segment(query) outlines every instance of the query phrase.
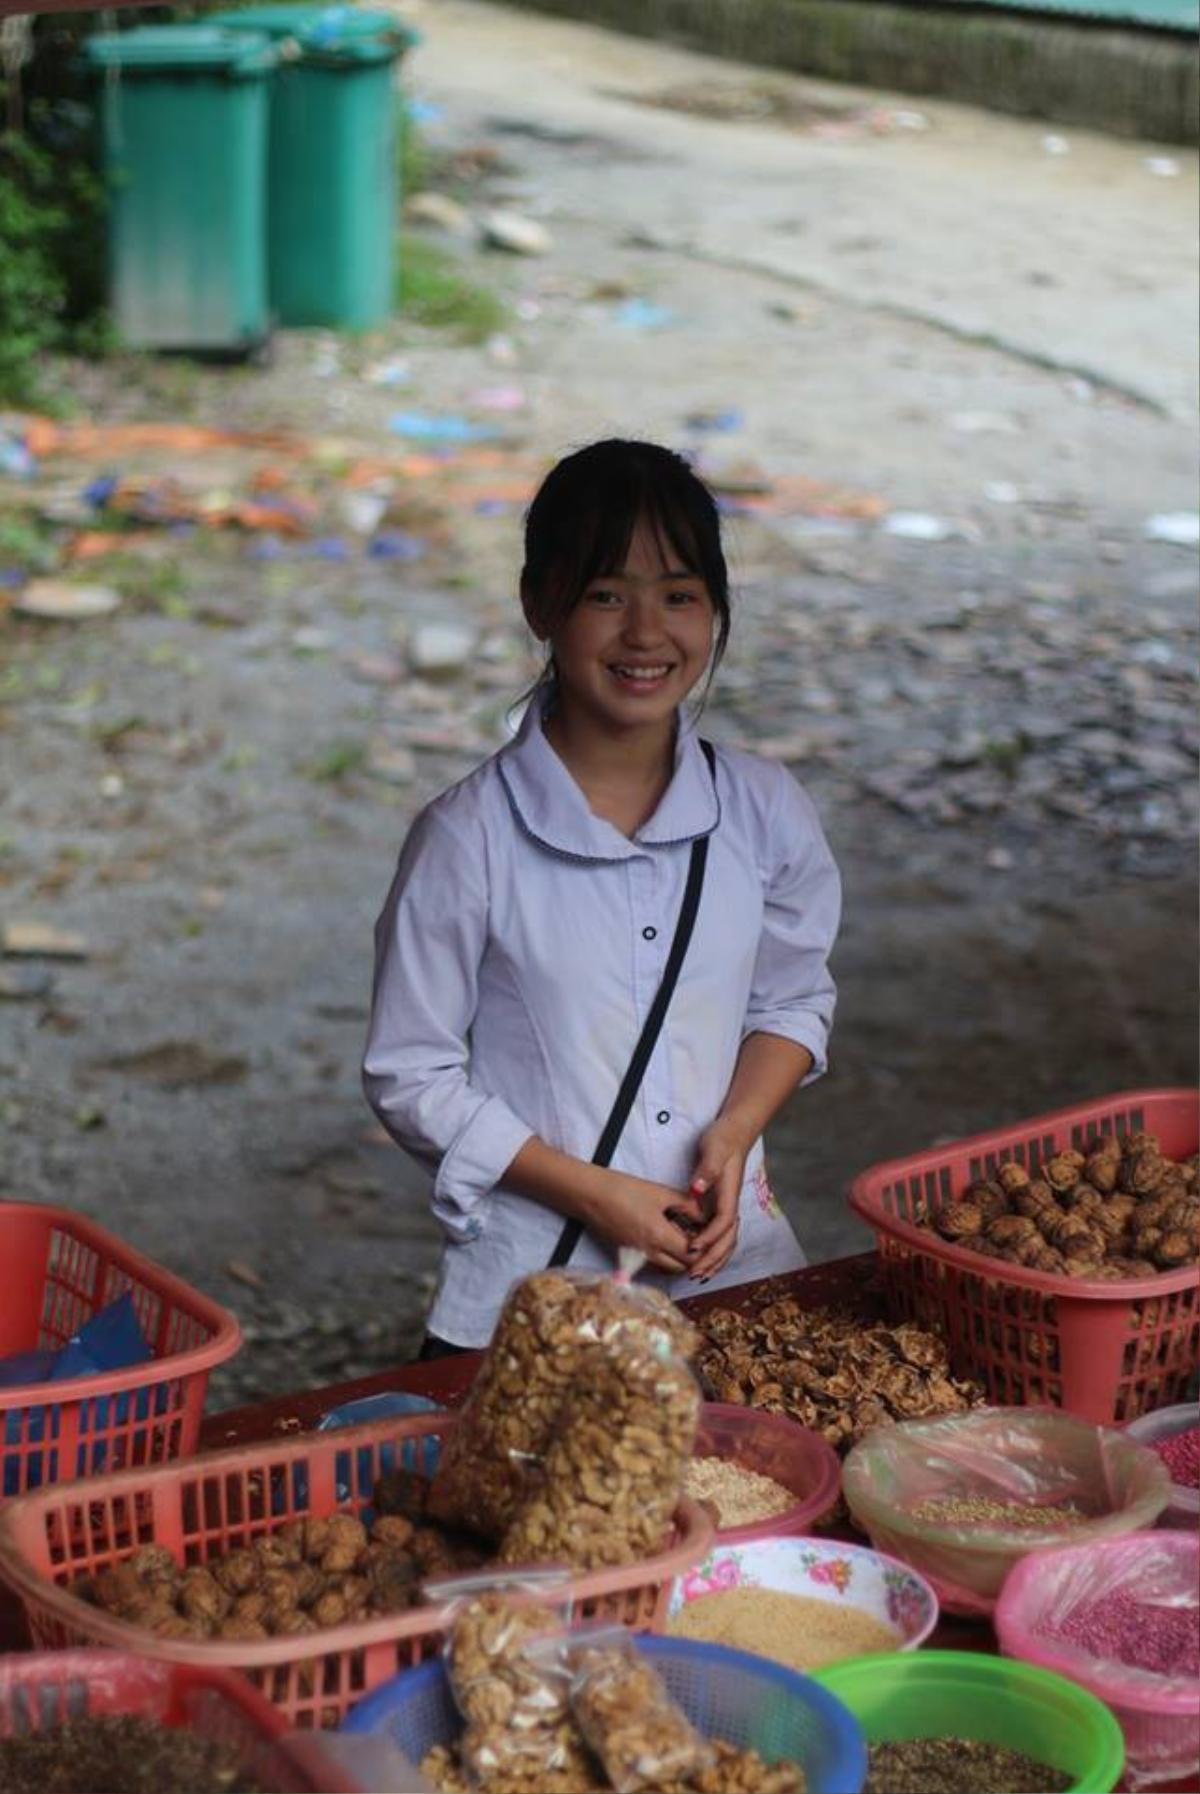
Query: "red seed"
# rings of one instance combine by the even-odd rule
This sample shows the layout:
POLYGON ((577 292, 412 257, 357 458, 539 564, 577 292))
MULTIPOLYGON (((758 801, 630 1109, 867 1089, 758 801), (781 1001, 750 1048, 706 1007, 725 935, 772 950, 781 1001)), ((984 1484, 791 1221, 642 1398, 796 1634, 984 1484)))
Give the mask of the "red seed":
POLYGON ((1191 1489, 1200 1488, 1200 1424, 1153 1442, 1153 1448, 1168 1467, 1174 1484, 1191 1489))
MULTIPOLYGON (((1193 1600, 1190 1605, 1171 1607, 1152 1604, 1122 1590, 1079 1605, 1052 1634, 1067 1640, 1098 1659, 1166 1676, 1200 1678, 1200 1610, 1193 1600)), ((1037 1629, 1045 1635, 1052 1629, 1044 1625, 1037 1629)))

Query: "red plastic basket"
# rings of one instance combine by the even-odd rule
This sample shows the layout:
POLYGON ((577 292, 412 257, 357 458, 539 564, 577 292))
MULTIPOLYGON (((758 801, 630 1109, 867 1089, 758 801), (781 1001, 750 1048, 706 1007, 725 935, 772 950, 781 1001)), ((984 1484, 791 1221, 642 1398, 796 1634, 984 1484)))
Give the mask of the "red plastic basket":
POLYGON ((339 1776, 323 1773, 315 1780, 312 1771, 295 1760, 282 1738, 288 1722, 242 1677, 227 1670, 161 1662, 117 1652, 91 1650, 0 1657, 0 1737, 43 1731, 86 1716, 131 1714, 172 1727, 184 1727, 229 1746, 256 1787, 270 1794, 335 1794, 351 1785, 339 1776))
MULTIPOLYGON (((66 1593, 66 1583, 119 1561, 147 1542, 164 1544, 181 1564, 192 1565, 246 1545, 297 1517, 366 1510, 380 1474, 398 1468, 429 1474, 441 1441, 458 1422, 454 1414, 434 1412, 202 1455, 191 1462, 119 1473, 28 1495, 0 1509, 0 1577, 22 1599, 35 1645, 52 1648, 98 1643, 170 1662, 241 1670, 300 1728, 338 1725, 353 1704, 381 1682, 437 1653, 449 1623, 449 1609, 432 1606, 325 1630, 322 1634, 245 1643, 163 1641, 66 1593)), ((714 1528, 705 1510, 685 1499, 676 1514, 676 1538, 666 1550, 633 1566, 579 1575, 563 1588, 578 1619, 601 1618, 639 1629, 662 1625, 673 1579, 700 1561, 713 1542, 714 1528)))
POLYGON ((825 1438, 784 1415, 729 1404, 704 1403, 694 1455, 718 1457, 770 1478, 794 1495, 794 1504, 772 1518, 718 1529, 718 1545, 734 1545, 772 1537, 807 1535, 837 1505, 841 1486, 841 1462, 825 1438))
POLYGON ((61 1347, 96 1313, 129 1291, 143 1333, 154 1359, 113 1373, 0 1389, 0 1496, 18 1496, 34 1488, 129 1466, 164 1462, 196 1451, 210 1371, 234 1355, 241 1344, 241 1328, 233 1315, 90 1220, 67 1209, 34 1204, 0 1203, 0 1357, 37 1348, 61 1347))
POLYGON ((946 1335, 954 1374, 978 1379, 996 1404, 1052 1404, 1099 1423, 1121 1422, 1184 1398, 1200 1349, 1200 1269, 1196 1266, 1119 1284, 1068 1278, 987 1260, 914 1224, 919 1204, 932 1213, 958 1198, 969 1181, 990 1177, 1009 1160, 1034 1170, 1061 1149, 1084 1149, 1097 1137, 1145 1131, 1157 1134, 1167 1155, 1179 1158, 1196 1150, 1200 1129, 1197 1092, 1185 1088, 1129 1091, 871 1167, 853 1182, 850 1207, 875 1230, 883 1289, 892 1317, 934 1326, 946 1335))

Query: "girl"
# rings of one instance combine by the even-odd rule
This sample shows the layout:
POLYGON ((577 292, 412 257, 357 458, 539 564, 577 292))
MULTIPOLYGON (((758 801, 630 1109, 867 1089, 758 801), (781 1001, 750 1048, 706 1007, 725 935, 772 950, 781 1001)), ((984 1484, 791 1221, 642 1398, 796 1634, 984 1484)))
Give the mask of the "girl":
POLYGON ((761 1134, 789 1093, 822 1072, 836 993, 826 964, 840 914, 839 877, 810 801, 783 767, 701 741, 683 705, 718 664, 731 627, 728 582, 715 500, 681 457, 653 444, 610 439, 570 455, 549 473, 527 513, 521 597, 526 620, 549 657, 515 739, 416 817, 376 930, 376 976, 363 1080, 369 1101, 394 1139, 433 1171, 433 1208, 448 1238, 423 1356, 486 1344, 511 1281, 550 1262, 609 1271, 619 1245, 642 1249, 655 1278, 675 1296, 795 1269, 806 1261, 766 1182, 761 1134))

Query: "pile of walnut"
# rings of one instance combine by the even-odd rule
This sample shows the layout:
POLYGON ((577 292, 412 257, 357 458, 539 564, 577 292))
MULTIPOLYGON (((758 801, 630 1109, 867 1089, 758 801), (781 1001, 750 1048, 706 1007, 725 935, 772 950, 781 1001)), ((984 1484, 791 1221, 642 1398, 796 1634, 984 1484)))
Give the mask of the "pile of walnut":
POLYGON ((1200 1195, 1197 1183, 1197 1155, 1180 1164, 1164 1156, 1156 1136, 1140 1132, 1121 1140, 1100 1138, 1084 1153, 1068 1149, 1047 1160, 1034 1175, 1015 1163, 1003 1164, 993 1178, 972 1183, 936 1214, 919 1221, 956 1245, 1032 1270, 1071 1277, 1114 1282, 1151 1276, 1200 1260, 1200 1195))
POLYGON ((471 1544, 397 1514, 380 1515, 369 1529, 347 1513, 288 1522, 244 1548, 183 1569, 163 1545, 147 1545, 95 1576, 76 1580, 68 1591, 119 1618, 165 1638, 257 1642, 271 1637, 303 1635, 365 1619, 402 1612, 419 1603, 424 1577, 479 1565, 483 1554, 471 1544))
POLYGON ((712 1399, 786 1414, 823 1435, 838 1451, 847 1449, 877 1424, 960 1411, 982 1403, 985 1392, 976 1384, 951 1378, 945 1342, 912 1324, 891 1326, 863 1321, 847 1311, 821 1309, 805 1310, 792 1298, 782 1298, 751 1314, 717 1309, 700 1320, 705 1338, 696 1366, 712 1399))

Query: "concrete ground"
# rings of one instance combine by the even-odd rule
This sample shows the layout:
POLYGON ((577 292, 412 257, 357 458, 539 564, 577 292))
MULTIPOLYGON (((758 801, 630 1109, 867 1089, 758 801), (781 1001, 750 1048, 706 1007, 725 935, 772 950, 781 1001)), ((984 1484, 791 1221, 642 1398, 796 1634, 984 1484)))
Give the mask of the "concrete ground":
MULTIPOLYGON (((267 370, 198 369, 142 357, 62 373, 98 422, 165 419, 292 432, 311 447, 303 477, 340 554, 212 530, 158 538, 95 570, 125 594, 116 617, 71 627, 4 617, 3 747, 13 778, 0 869, 0 921, 36 919, 86 935, 90 953, 2 1006, 6 1194, 81 1207, 240 1310, 252 1343, 220 1395, 290 1387, 395 1359, 413 1345, 438 1248, 417 1175, 376 1133, 357 1089, 374 917, 410 814, 503 738, 505 709, 533 668, 515 609, 520 493, 565 448, 606 432, 653 435, 690 447, 728 495, 738 610, 734 648, 709 710, 711 732, 785 758, 816 796, 846 876, 846 922, 836 962, 842 996, 831 1076, 789 1105, 769 1140, 775 1185, 814 1260, 864 1244, 843 1200, 854 1172, 881 1158, 1123 1088, 1195 1082, 1196 553, 1177 517, 1195 509, 1195 158, 954 107, 775 76, 539 16, 450 0, 416 18, 425 40, 404 67, 440 171, 475 220, 501 205, 545 226, 548 254, 506 257, 466 236, 442 241, 511 308, 500 341, 470 349, 399 319, 364 343, 289 331, 267 370), (466 414, 499 430, 493 458, 415 473, 388 421, 399 409, 466 414), (343 473, 356 456, 376 456, 388 521, 424 544, 411 564, 365 551, 343 473), (408 658, 425 625, 451 621, 476 644, 440 682, 416 675, 408 658)), ((99 471, 174 475, 195 490, 245 489, 270 453, 231 445, 217 453, 61 455, 0 488, 0 509, 72 496, 99 471)))

